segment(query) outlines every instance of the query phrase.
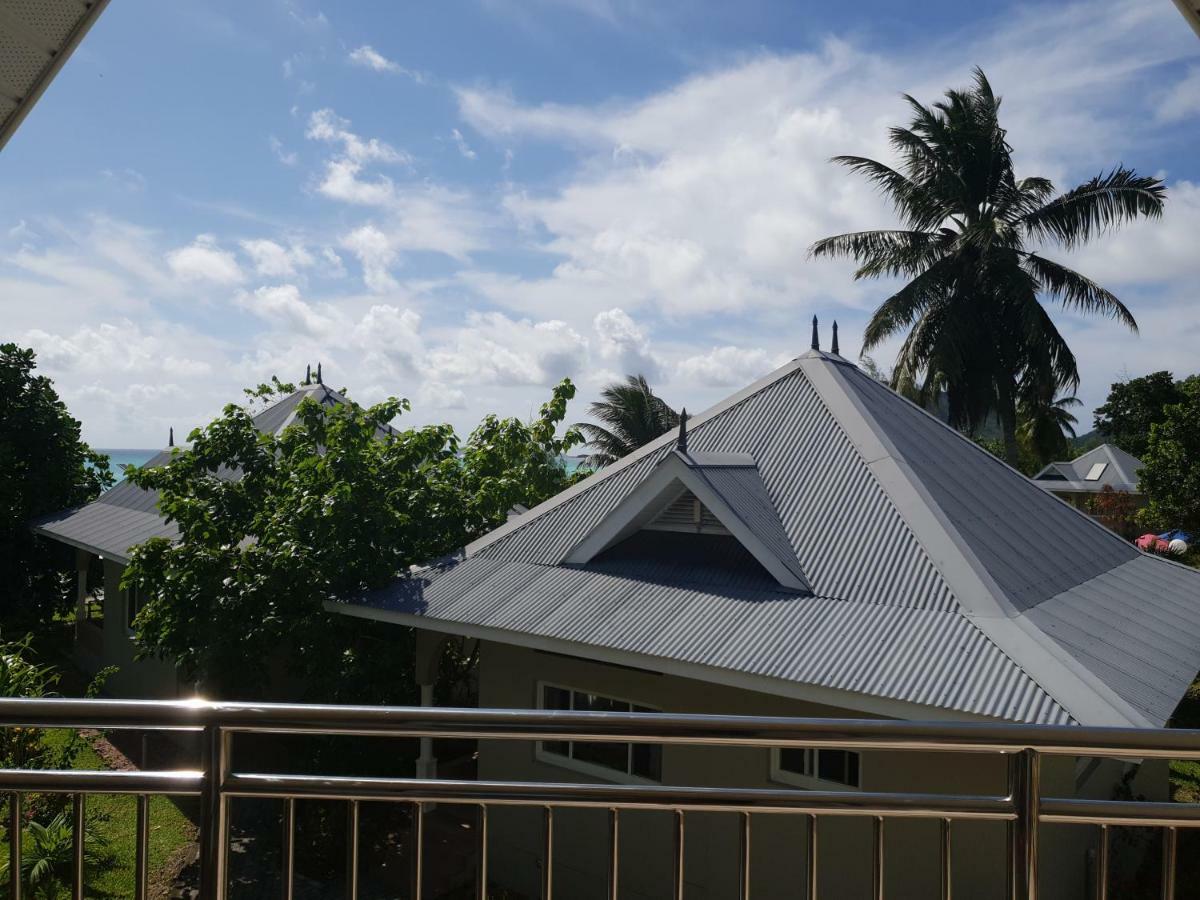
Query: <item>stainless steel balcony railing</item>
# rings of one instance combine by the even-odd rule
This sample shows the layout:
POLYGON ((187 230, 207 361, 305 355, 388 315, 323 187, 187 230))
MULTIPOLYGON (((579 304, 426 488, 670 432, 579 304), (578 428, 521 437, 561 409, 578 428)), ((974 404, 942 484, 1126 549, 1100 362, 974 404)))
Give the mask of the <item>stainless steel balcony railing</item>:
POLYGON ((953 821, 968 819, 1008 823, 1008 895, 1014 900, 1036 900, 1038 893, 1038 835, 1041 822, 1100 826, 1098 897, 1106 899, 1110 825, 1154 826, 1164 829, 1162 897, 1174 898, 1178 828, 1200 827, 1200 804, 1044 797, 1040 787, 1041 758, 1048 755, 1145 759, 1200 759, 1200 731, 724 716, 469 709, 363 707, 187 702, 0 699, 0 727, 81 728, 203 732, 203 768, 193 771, 50 771, 0 770, 0 791, 10 793, 10 898, 20 900, 20 812, 23 793, 71 793, 75 825, 73 899, 83 900, 84 814, 88 794, 124 794, 137 796, 136 898, 147 896, 148 798, 153 795, 188 795, 201 797, 201 895, 207 900, 224 900, 228 888, 229 806, 232 798, 274 798, 284 801, 283 896, 293 896, 295 800, 304 799, 346 801, 348 820, 346 897, 358 900, 358 804, 367 800, 412 804, 414 857, 411 897, 422 898, 423 813, 428 803, 474 804, 480 808, 478 893, 487 896, 487 810, 492 805, 536 807, 544 809, 543 898, 552 900, 554 854, 554 809, 569 806, 609 810, 608 897, 618 898, 621 811, 646 809, 674 811, 674 899, 682 900, 687 812, 726 811, 740 816, 740 895, 750 898, 752 815, 789 814, 807 816, 806 897, 818 898, 819 817, 864 816, 873 821, 873 883, 875 900, 884 898, 884 831, 887 820, 901 816, 941 821, 941 896, 950 900, 953 821), (1006 796, 753 789, 660 785, 623 785, 306 776, 235 771, 232 740, 239 733, 506 739, 529 741, 611 741, 663 744, 993 753, 1010 759, 1006 796))

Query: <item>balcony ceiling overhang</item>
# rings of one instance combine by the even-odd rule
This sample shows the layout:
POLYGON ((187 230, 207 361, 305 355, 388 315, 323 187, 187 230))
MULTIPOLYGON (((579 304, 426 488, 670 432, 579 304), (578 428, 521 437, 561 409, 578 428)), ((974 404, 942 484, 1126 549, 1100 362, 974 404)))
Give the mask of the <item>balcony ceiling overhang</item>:
POLYGON ((4 147, 87 32, 108 4, 108 0, 3 0, 0 4, 0 150, 4 147))
POLYGON ((1200 0, 1174 0, 1176 5, 1199 37, 1200 35, 1200 0))

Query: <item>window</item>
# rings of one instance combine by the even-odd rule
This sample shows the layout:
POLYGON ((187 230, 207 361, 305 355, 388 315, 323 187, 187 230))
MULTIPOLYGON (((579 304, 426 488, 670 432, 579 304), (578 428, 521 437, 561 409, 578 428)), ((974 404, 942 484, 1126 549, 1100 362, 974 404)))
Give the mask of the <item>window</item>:
MULTIPOLYGON (((821 781, 853 788, 860 788, 860 756, 857 752, 834 749, 781 748, 774 751, 773 776, 780 780, 795 783, 797 777, 806 781, 821 781)), ((809 786, 801 781, 802 786, 809 786)))
POLYGON ((84 619, 96 627, 104 628, 104 588, 97 588, 88 593, 84 601, 84 619))
POLYGON ((1085 476, 1085 481, 1097 481, 1101 478, 1107 467, 1107 463, 1102 462, 1093 464, 1085 476))
MULTIPOLYGON (((651 781, 661 781, 661 745, 599 742, 546 741, 538 743, 539 756, 554 757, 556 762, 570 761, 575 768, 605 776, 617 773, 651 781)), ((547 710, 562 710, 612 712, 653 712, 658 711, 648 707, 596 694, 543 683, 539 689, 540 707, 547 710)))
POLYGON ((126 605, 126 624, 128 629, 132 631, 134 627, 134 620, 143 607, 144 603, 139 591, 135 588, 131 588, 123 592, 125 597, 126 605))

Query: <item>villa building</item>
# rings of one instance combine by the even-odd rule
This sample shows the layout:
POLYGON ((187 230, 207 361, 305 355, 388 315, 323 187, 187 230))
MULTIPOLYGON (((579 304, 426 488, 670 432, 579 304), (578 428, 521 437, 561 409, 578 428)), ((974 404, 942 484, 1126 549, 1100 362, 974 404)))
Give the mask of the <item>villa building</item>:
POLYGON ((1117 446, 1105 443, 1071 460, 1052 462, 1033 477, 1034 483, 1081 510, 1091 512, 1092 499, 1107 490, 1129 495, 1135 508, 1143 504, 1145 499, 1139 488, 1139 473, 1142 468, 1142 462, 1117 446))
MULTIPOLYGON (((1200 572, 1145 554, 833 353, 812 350, 689 422, 466 547, 461 554, 398 580, 385 590, 329 605, 345 613, 418 628, 418 680, 431 685, 444 635, 478 640, 480 707, 944 720, 1157 727, 1166 724, 1200 667, 1200 572)), ((868 751, 749 749, 548 741, 531 745, 485 738, 479 746, 478 777, 498 781, 569 781, 877 791, 913 790, 1003 793, 1003 766, 968 754, 913 753, 884 759, 868 751)), ((1058 796, 1111 798, 1121 788, 1165 800, 1168 788, 1165 763, 1047 759, 1043 781, 1058 796)), ((735 896, 735 817, 713 813, 689 817, 685 892, 691 899, 735 896)), ((559 810, 555 863, 564 897, 602 896, 604 819, 588 810, 559 810)), ((670 892, 668 814, 647 813, 622 827, 622 897, 663 897, 670 892)), ((493 877, 522 894, 537 896, 542 829, 536 811, 493 810, 493 877)), ((937 896, 936 822, 899 821, 888 827, 889 898, 937 896)), ((803 882, 794 862, 803 826, 787 816, 755 826, 755 897, 795 897, 803 882)), ((870 841, 870 824, 832 818, 821 838, 822 895, 867 896, 872 875, 856 861, 870 841)), ((1095 882, 1094 834, 1065 826, 1045 832, 1043 853, 1056 863, 1043 877, 1044 897, 1082 898, 1095 882)), ((1003 828, 980 825, 974 837, 955 846, 955 895, 985 898, 1003 895, 1003 828)), ((421 773, 433 773, 426 744, 421 773)))

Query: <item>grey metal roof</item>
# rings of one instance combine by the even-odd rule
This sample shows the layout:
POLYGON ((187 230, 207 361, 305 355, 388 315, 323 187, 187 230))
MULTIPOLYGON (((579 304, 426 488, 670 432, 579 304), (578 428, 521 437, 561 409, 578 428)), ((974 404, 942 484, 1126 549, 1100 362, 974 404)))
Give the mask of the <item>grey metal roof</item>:
MULTIPOLYGON (((122 481, 85 506, 56 513, 38 520, 34 526, 34 532, 122 563, 128 562, 130 549, 156 536, 172 540, 178 538, 178 529, 158 512, 158 492, 145 490, 127 481, 122 481)), ((278 433, 290 423, 301 399, 309 395, 322 404, 346 403, 345 397, 324 385, 305 385, 254 416, 255 426, 264 433, 278 433)), ((150 467, 164 464, 171 456, 172 450, 162 450, 143 465, 150 467)), ((223 471, 217 477, 237 477, 237 472, 223 471)))
POLYGON ((1032 478, 1034 482, 1047 491, 1070 492, 1099 492, 1110 486, 1113 490, 1135 493, 1139 492, 1139 473, 1143 466, 1142 462, 1117 446, 1110 444, 1103 444, 1086 452, 1073 460, 1053 462, 1032 478), (1098 478, 1088 480, 1087 475, 1096 464, 1104 467, 1098 478))
POLYGON ((4 146, 108 4, 108 0, 5 0, 0 5, 0 149, 4 146))
MULTIPOLYGON (((815 596, 785 592, 745 565, 737 578, 726 568, 697 566, 643 534, 580 565, 566 562, 636 492, 674 459, 675 436, 668 434, 468 546, 458 566, 401 579, 387 590, 342 604, 344 611, 602 659, 619 652, 624 663, 654 669, 687 664, 691 678, 755 677, 765 690, 832 689, 849 708, 867 709, 865 698, 1020 721, 1124 725, 1163 724, 1200 668, 1200 573, 1143 554, 839 357, 814 350, 689 422, 688 453, 748 455, 756 466, 722 470, 756 474, 755 512, 771 507, 779 524, 777 552, 792 552, 815 596)), ((771 539, 771 526, 746 513, 759 539, 771 539)))

